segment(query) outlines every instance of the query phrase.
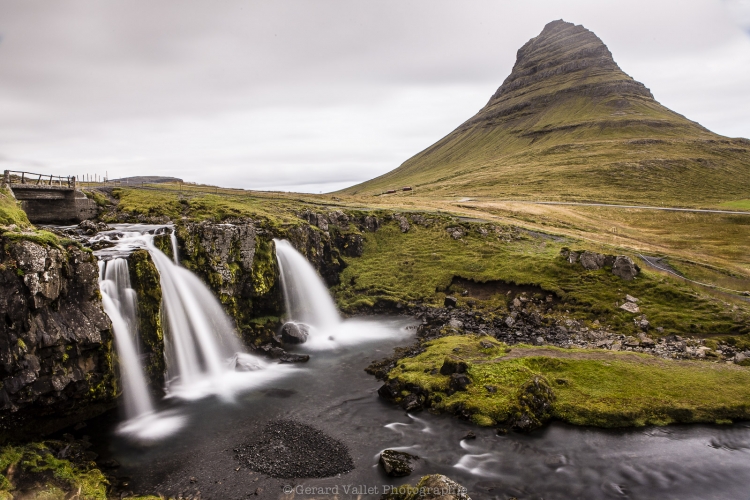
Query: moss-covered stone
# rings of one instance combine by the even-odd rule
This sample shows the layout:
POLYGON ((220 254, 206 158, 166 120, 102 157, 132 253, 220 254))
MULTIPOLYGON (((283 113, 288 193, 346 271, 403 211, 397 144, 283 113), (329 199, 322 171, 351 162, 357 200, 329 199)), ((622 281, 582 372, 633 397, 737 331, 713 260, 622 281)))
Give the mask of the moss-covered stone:
POLYGON ((163 393, 165 368, 164 347, 164 337, 161 312, 162 294, 159 273, 149 254, 146 250, 137 250, 128 257, 131 282, 131 286, 135 290, 138 300, 138 324, 139 332, 142 343, 142 353, 146 355, 149 360, 143 366, 153 393, 163 393))
POLYGON ((82 500, 107 500, 108 481, 92 460, 96 455, 86 450, 85 443, 78 442, 46 441, 18 446, 6 446, 0 449, 0 499, 27 498, 61 500, 74 498, 82 500), (66 458, 58 458, 64 449, 66 458))

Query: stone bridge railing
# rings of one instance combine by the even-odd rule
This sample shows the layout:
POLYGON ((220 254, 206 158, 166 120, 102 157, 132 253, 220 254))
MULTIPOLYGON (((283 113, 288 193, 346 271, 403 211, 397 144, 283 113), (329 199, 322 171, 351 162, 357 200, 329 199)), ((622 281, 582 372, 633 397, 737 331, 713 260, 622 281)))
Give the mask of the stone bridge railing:
POLYGON ((96 203, 79 190, 77 184, 75 176, 59 176, 17 171, 5 170, 2 180, 2 188, 8 188, 16 199, 21 202, 21 206, 32 223, 57 224, 69 224, 96 217, 98 211, 96 203))

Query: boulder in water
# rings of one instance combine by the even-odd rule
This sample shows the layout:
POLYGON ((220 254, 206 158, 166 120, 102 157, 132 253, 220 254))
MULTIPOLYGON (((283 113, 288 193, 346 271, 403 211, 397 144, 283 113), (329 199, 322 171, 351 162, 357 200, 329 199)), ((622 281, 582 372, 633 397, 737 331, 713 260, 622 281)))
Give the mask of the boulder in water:
POLYGON ((255 371, 261 368, 260 367, 255 358, 251 356, 242 353, 238 353, 234 359, 234 367, 235 371, 242 372, 255 371))
POLYGON ((310 357, 309 355, 304 355, 293 353, 286 352, 280 356, 279 361, 281 363, 294 363, 305 362, 309 361, 310 357))
POLYGON ((411 462, 420 458, 419 457, 403 452, 387 449, 381 453, 379 460, 380 465, 382 466, 387 475, 394 477, 401 477, 409 475, 414 469, 411 462))
POLYGON ((307 341, 309 333, 309 328, 306 324, 291 322, 287 322, 282 326, 281 333, 281 341, 288 344, 301 344, 307 341))

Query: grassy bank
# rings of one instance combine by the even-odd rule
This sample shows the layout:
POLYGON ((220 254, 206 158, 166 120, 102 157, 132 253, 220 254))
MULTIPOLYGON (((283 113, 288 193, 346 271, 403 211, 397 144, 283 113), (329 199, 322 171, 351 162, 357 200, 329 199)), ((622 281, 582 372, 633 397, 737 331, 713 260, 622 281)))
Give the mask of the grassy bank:
MULTIPOLYGON (((436 219, 428 228, 413 224, 407 233, 402 233, 395 222, 385 224, 375 233, 366 233, 363 257, 348 259, 340 285, 333 289, 340 308, 349 312, 381 302, 422 302, 433 305, 442 305, 445 295, 459 292, 449 287, 455 276, 479 282, 498 282, 517 285, 530 285, 543 295, 552 294, 560 300, 550 308, 555 312, 590 322, 598 320, 626 333, 634 331, 633 315, 619 308, 626 294, 639 298, 642 313, 646 314, 653 327, 662 327, 665 335, 671 333, 694 335, 729 335, 747 333, 750 322, 746 305, 740 302, 729 304, 707 293, 701 293, 679 279, 643 268, 641 274, 632 281, 624 281, 607 270, 587 271, 579 264, 571 265, 559 255, 564 245, 576 250, 598 248, 594 245, 572 241, 559 241, 544 236, 518 232, 511 227, 468 224, 461 226, 466 233, 459 239, 453 239, 446 228, 457 227, 456 223, 446 219, 436 219)), ((498 292, 484 298, 459 297, 459 303, 465 305, 471 300, 475 309, 485 315, 506 314, 508 305, 506 296, 498 292)))
POLYGON ((714 363, 664 360, 636 353, 525 346, 508 346, 487 337, 463 336, 448 336, 429 342, 425 352, 415 357, 401 359, 389 377, 418 386, 429 391, 434 410, 471 414, 473 421, 481 425, 496 425, 509 421, 519 409, 519 393, 534 377, 541 377, 553 391, 551 417, 577 425, 608 427, 659 425, 702 422, 723 423, 750 418, 750 368, 714 363), (449 391, 450 377, 438 373, 447 357, 465 362, 471 383, 466 391, 449 391))

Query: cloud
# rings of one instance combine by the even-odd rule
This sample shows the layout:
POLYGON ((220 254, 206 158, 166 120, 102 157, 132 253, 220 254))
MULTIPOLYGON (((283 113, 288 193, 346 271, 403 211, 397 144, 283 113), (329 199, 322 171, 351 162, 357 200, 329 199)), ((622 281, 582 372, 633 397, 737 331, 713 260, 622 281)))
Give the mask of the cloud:
POLYGON ((218 3, 193 0, 102 2, 91 0, 5 2, 0 9, 0 150, 10 158, 23 158, 60 174, 89 172, 117 176, 156 173, 202 182, 223 183, 249 188, 318 189, 322 186, 358 182, 386 172, 449 132, 482 107, 512 69, 517 49, 552 19, 563 18, 589 27, 608 44, 621 68, 649 86, 665 104, 723 134, 750 136, 749 66, 745 62, 748 41, 725 8, 748 0, 680 2, 545 0, 518 3, 477 0, 470 2, 438 0, 322 1, 282 0, 274 2, 227 0, 218 3))

